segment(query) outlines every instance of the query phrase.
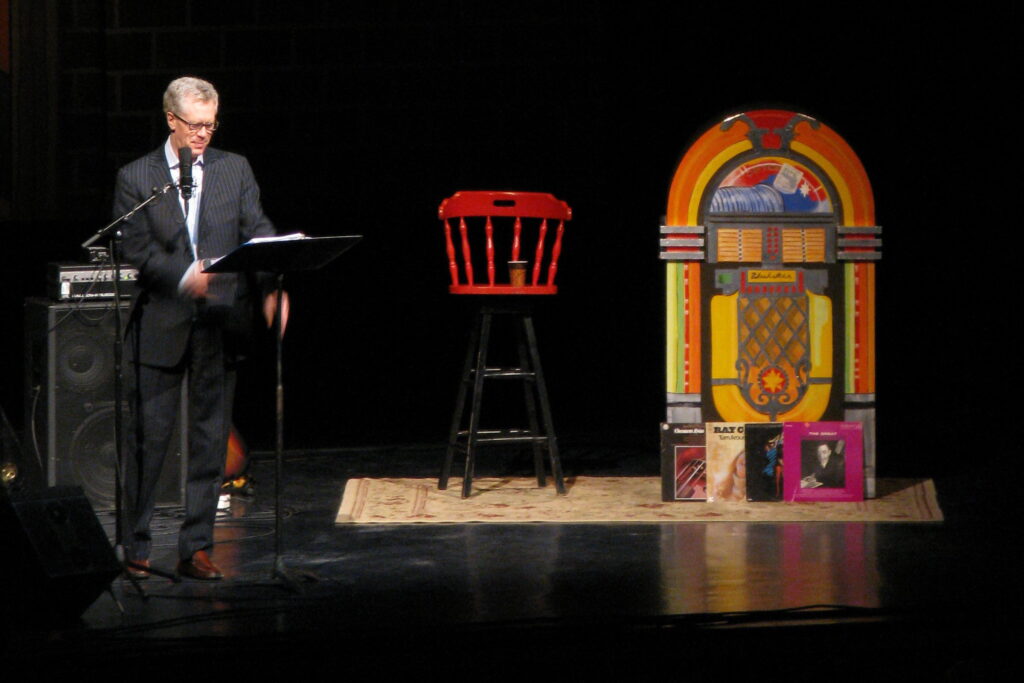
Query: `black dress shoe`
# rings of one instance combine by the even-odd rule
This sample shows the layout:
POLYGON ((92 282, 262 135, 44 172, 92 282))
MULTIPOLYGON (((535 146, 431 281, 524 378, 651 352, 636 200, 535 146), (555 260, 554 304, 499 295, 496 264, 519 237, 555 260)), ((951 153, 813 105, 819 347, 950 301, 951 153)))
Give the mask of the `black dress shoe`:
POLYGON ((150 563, 149 559, 142 559, 138 560, 128 560, 125 564, 124 571, 126 575, 136 580, 143 580, 148 579, 150 575, 149 571, 150 563))
POLYGON ((188 560, 180 560, 177 566, 177 573, 182 576, 194 579, 207 581, 210 580, 218 580, 223 578, 223 573, 212 561, 206 551, 198 551, 188 560))

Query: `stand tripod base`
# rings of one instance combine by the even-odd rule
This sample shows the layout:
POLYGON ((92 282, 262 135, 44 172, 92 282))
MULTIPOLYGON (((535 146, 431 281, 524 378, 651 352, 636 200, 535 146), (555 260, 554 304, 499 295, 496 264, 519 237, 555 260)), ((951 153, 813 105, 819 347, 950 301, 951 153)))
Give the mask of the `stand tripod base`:
POLYGON ((302 593, 301 583, 319 582, 319 577, 310 572, 301 572, 295 573, 288 570, 284 563, 283 558, 277 556, 272 575, 272 580, 281 583, 283 587, 294 593, 302 593))

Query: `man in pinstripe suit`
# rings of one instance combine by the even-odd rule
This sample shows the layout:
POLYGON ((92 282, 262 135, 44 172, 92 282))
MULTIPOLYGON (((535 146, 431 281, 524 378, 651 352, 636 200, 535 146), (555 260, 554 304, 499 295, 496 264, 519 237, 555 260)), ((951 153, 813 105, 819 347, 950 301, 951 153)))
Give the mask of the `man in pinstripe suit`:
MULTIPOLYGON (((252 316, 247 315, 252 283, 245 275, 203 273, 203 261, 221 256, 253 237, 274 234, 274 227, 262 212, 257 185, 246 158, 208 147, 217 125, 218 95, 211 83, 185 76, 169 84, 162 103, 170 136, 162 147, 120 169, 115 190, 114 215, 123 215, 158 188, 179 180, 182 174, 178 151, 187 146, 191 151, 194 188, 190 198, 175 190, 126 221, 123 232, 124 258, 139 270, 138 290, 127 332, 132 385, 125 478, 127 571, 138 578, 146 577, 151 546, 150 524, 161 467, 179 410, 182 383, 187 376, 188 456, 185 517, 178 537, 178 574, 207 581, 222 578, 223 572, 212 562, 213 529, 229 435, 234 387, 234 365, 252 316)), ((263 311, 272 319, 275 300, 272 292, 265 292, 263 311)))

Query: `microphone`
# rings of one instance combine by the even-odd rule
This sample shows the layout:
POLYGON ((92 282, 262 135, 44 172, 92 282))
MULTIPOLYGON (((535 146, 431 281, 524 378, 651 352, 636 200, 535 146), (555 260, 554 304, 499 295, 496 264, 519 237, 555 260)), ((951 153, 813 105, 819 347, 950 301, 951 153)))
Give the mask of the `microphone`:
POLYGON ((181 196, 186 201, 192 197, 195 184, 192 175, 192 152, 190 147, 184 146, 178 150, 180 167, 179 185, 181 196))

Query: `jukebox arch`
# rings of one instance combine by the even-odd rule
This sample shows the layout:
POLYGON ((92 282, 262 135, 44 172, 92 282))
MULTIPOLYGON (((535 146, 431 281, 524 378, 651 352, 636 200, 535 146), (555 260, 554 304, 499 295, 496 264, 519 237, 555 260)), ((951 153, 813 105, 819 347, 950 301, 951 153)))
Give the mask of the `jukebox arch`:
POLYGON ((867 174, 853 150, 835 131, 809 116, 781 109, 764 109, 732 115, 703 133, 689 148, 674 173, 661 235, 661 258, 666 262, 666 318, 667 418, 669 422, 771 422, 837 420, 863 422, 868 481, 873 481, 875 374, 875 267, 880 255, 880 228, 875 225, 873 196, 867 174))

